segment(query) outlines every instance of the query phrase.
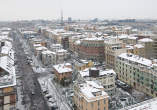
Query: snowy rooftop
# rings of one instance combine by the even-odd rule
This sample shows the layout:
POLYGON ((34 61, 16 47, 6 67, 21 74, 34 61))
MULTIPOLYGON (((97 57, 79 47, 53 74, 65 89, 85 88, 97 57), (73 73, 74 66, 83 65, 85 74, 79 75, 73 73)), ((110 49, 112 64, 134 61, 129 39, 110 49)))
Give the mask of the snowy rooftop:
POLYGON ((72 64, 69 65, 69 62, 68 64, 64 63, 66 64, 62 64, 54 65, 53 68, 59 73, 60 73, 72 72, 72 69, 69 67, 66 66, 70 66, 72 64))
POLYGON ((131 39, 136 40, 138 38, 131 35, 130 36, 125 34, 121 34, 123 35, 116 36, 120 39, 131 39))
POLYGON ((150 67, 152 66, 152 61, 143 57, 140 57, 137 55, 125 53, 120 54, 118 57, 120 57, 131 61, 136 62, 143 65, 150 67))
POLYGON ((78 41, 75 41, 76 46, 77 45, 81 44, 81 40, 76 40, 78 41))
POLYGON ((55 47, 59 47, 63 45, 59 44, 53 44, 50 46, 55 47))
POLYGON ((35 44, 32 46, 37 47, 41 47, 43 45, 39 44, 35 44))
POLYGON ((66 52, 68 51, 64 49, 60 49, 56 51, 59 53, 66 52))
POLYGON ((80 84, 80 90, 84 97, 88 102, 93 102, 94 101, 103 99, 108 98, 108 94, 102 90, 104 88, 96 83, 97 82, 91 81, 86 81, 86 83, 80 84), (98 95, 95 94, 98 93, 98 95))
POLYGON ((26 34, 36 34, 36 32, 32 31, 24 31, 21 33, 26 34))
POLYGON ((151 99, 137 104, 129 106, 130 107, 126 107, 120 110, 157 110, 157 98, 153 98, 155 99, 151 99))
POLYGON ((129 49, 133 49, 135 48, 131 45, 126 45, 126 48, 129 49))
POLYGON ((47 51, 43 51, 42 54, 56 54, 56 53, 49 50, 45 50, 47 51))
POLYGON ((133 36, 128 36, 128 39, 136 40, 138 38, 133 36))
POLYGON ((104 43, 107 44, 119 44, 124 43, 118 39, 118 37, 113 36, 109 36, 105 38, 104 43))
POLYGON ((3 36, 7 35, 8 37, 9 33, 10 32, 5 31, 3 32, 1 32, 0 35, 5 35, 3 36))
POLYGON ((143 48, 145 47, 141 44, 137 44, 135 45, 134 46, 134 47, 139 48, 143 48))
POLYGON ((84 40, 89 40, 98 41, 102 41, 103 39, 102 38, 92 37, 88 37, 83 39, 84 40))
POLYGON ((137 41, 141 42, 153 42, 153 40, 149 38, 144 38, 137 41))
POLYGON ((4 40, 13 41, 13 39, 8 37, 8 35, 0 35, 0 40, 4 40))
MULTIPOLYGON (((109 75, 113 74, 117 75, 116 74, 113 69, 108 69, 110 70, 100 70, 99 72, 99 76, 109 75)), ((84 70, 79 72, 82 77, 89 77, 89 68, 88 68, 84 70)), ((93 69, 97 69, 95 68, 90 68, 93 69)))
POLYGON ((9 56, 4 56, 0 57, 0 68, 5 71, 2 77, 2 74, 0 77, 0 88, 8 87, 11 86, 15 86, 16 85, 16 81, 15 68, 13 65, 14 65, 14 59, 13 58, 15 57, 9 56))
POLYGON ((123 35, 119 35, 118 38, 120 39, 124 39, 128 38, 128 35, 122 34, 123 35))
POLYGON ((38 47, 35 49, 40 51, 43 50, 47 50, 47 48, 43 46, 39 47, 38 47))

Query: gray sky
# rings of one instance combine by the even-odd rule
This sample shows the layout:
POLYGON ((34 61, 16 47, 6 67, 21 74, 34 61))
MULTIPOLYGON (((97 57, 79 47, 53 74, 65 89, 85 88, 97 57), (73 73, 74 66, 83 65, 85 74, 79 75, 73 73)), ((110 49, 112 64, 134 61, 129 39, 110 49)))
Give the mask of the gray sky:
POLYGON ((151 18, 157 18, 157 0, 0 0, 0 20, 16 20, 29 19, 27 20, 34 19, 55 19, 60 18, 60 11, 62 7, 63 11, 64 19, 67 19, 67 17, 71 17, 74 19, 79 19, 77 18, 84 19, 98 18, 113 19, 134 18, 144 19, 151 18))

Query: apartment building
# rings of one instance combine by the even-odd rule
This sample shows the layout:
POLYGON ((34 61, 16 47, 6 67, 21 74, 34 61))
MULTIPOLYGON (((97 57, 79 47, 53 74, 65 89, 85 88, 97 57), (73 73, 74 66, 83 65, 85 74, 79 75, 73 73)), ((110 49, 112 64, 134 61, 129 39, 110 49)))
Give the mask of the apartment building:
POLYGON ((110 38, 106 38, 104 44, 105 45, 104 48, 105 60, 108 67, 113 68, 115 67, 116 59, 117 56, 122 53, 125 53, 127 50, 124 43, 117 38, 115 37, 108 37, 110 38))
POLYGON ((136 55, 138 55, 142 57, 145 57, 145 49, 143 45, 141 44, 137 44, 135 45, 131 46, 133 45, 127 45, 126 47, 127 49, 127 53, 132 53, 136 55))
POLYGON ((152 44, 154 44, 154 41, 152 39, 148 38, 145 38, 138 40, 138 43, 143 45, 144 47, 144 57, 150 59, 154 57, 154 54, 153 49, 156 47, 152 44))
POLYGON ((151 36, 151 37, 153 41, 153 58, 157 59, 157 35, 155 35, 151 36))
POLYGON ((50 46, 50 50, 55 52, 61 49, 63 49, 63 46, 60 44, 53 44, 50 46))
MULTIPOLYGON (((0 110, 15 110, 16 108, 16 77, 15 73, 14 58, 14 49, 13 51, 11 42, 7 41, 4 41, 0 43, 1 44, 0 47, 0 110)), ((7 39, 7 36, 5 36, 6 38, 4 39, 7 39)))
POLYGON ((75 42, 86 37, 85 35, 79 35, 75 36, 69 37, 69 47, 70 51, 74 52, 75 50, 75 42))
POLYGON ((75 109, 78 110, 108 110, 108 99, 109 97, 107 93, 103 91, 103 87, 92 81, 85 81, 87 82, 83 83, 78 84, 78 83, 74 85, 74 99, 73 97, 74 101, 75 109))
POLYGON ((104 40, 102 38, 92 37, 89 38, 89 37, 82 39, 80 45, 79 44, 79 49, 78 53, 80 58, 90 60, 103 62, 104 58, 104 40))
POLYGON ((31 39, 29 39, 29 44, 32 50, 34 51, 34 49, 36 49, 38 47, 42 46, 46 47, 47 45, 48 44, 40 39, 34 38, 31 39))
POLYGON ((129 45, 133 45, 137 44, 138 37, 137 37, 134 35, 128 35, 125 34, 117 36, 119 40, 123 42, 124 43, 128 44, 129 45))
POLYGON ((103 86, 105 92, 107 92, 110 96, 114 96, 115 95, 115 91, 116 85, 115 86, 116 72, 115 74, 114 70, 111 69, 107 70, 108 69, 104 70, 93 67, 89 69, 90 68, 88 68, 82 71, 79 71, 78 79, 81 81, 81 80, 84 81, 95 81, 99 82, 100 85, 103 86))
POLYGON ((35 52, 34 53, 36 57, 40 60, 41 60, 42 56, 42 52, 45 51, 47 51, 47 48, 43 46, 35 48, 35 52))
POLYGON ((155 97, 157 96, 157 64, 154 62, 148 59, 141 57, 137 55, 125 53, 121 53, 117 58, 116 65, 116 72, 118 76, 118 79, 126 83, 132 87, 148 95, 155 97))
POLYGON ((61 82, 62 80, 66 81, 65 80, 71 81, 72 75, 72 68, 71 64, 67 63, 63 63, 63 64, 54 65, 53 67, 54 73, 59 82, 61 82))
POLYGON ((76 71, 81 71, 87 69, 85 68, 90 68, 94 66, 94 62, 93 62, 90 60, 78 60, 77 62, 76 60, 74 64, 76 71))
POLYGON ((68 53, 67 50, 61 49, 56 51, 57 64, 63 63, 67 58, 68 57, 68 53))
POLYGON ((57 58, 55 57, 57 57, 55 52, 49 51, 51 50, 47 50, 42 52, 42 56, 41 60, 44 65, 46 66, 51 65, 55 65, 57 61, 56 62, 57 58))

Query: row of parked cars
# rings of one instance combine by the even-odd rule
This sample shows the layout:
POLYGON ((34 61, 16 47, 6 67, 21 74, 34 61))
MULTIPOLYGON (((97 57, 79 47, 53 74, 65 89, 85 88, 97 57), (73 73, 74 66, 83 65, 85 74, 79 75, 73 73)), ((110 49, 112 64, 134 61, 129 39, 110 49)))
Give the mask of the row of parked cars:
POLYGON ((42 90, 44 97, 45 98, 47 102, 49 107, 50 107, 50 110, 58 110, 57 102, 55 98, 55 97, 50 94, 46 87, 44 88, 42 88, 42 90))

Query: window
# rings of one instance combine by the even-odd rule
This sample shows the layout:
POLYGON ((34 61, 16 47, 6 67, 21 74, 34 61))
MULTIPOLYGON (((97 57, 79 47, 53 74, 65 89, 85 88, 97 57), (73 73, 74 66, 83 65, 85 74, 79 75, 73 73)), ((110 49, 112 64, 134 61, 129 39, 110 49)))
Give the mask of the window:
POLYGON ((104 98, 104 104, 106 104, 106 100, 104 98))
POLYGON ((93 109, 93 103, 91 101, 91 106, 93 109))
POLYGON ((100 105, 100 101, 98 101, 98 107, 100 105))

